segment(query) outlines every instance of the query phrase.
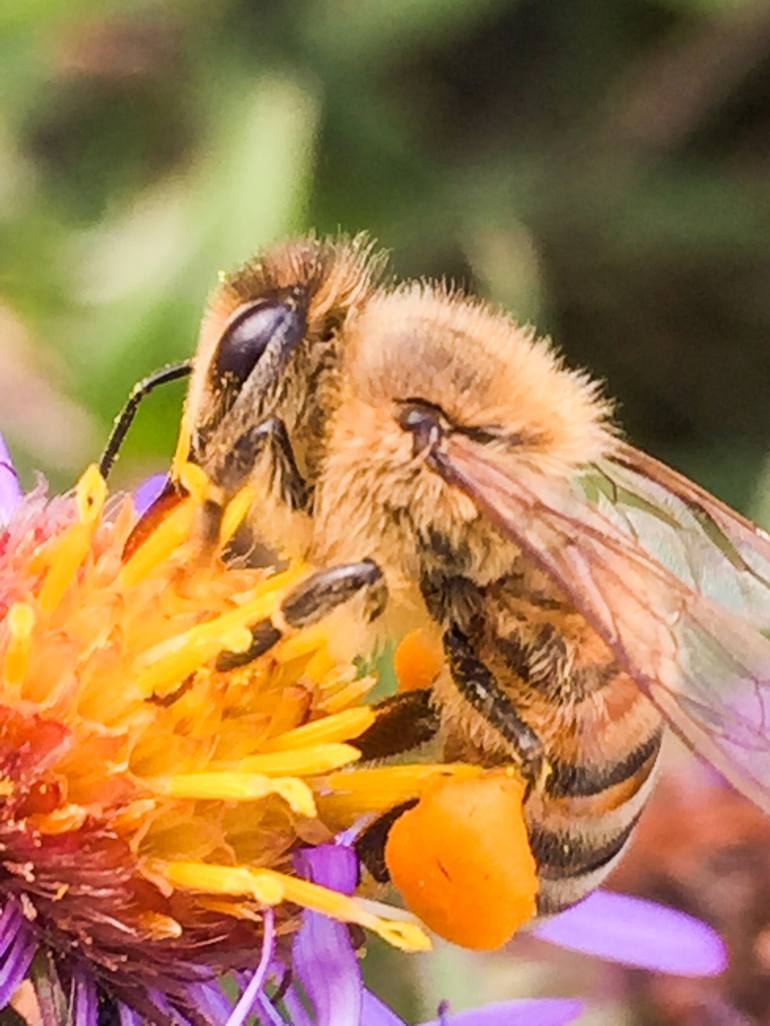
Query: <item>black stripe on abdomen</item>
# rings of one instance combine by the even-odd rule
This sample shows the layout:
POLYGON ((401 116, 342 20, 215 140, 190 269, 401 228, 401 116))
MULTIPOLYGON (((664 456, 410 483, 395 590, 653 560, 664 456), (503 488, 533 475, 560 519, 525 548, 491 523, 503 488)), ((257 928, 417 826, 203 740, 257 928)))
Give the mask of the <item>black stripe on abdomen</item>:
POLYGON ((623 783, 631 778, 641 770, 648 761, 658 754, 664 729, 660 726, 653 731, 644 742, 639 744, 621 759, 614 762, 596 762, 591 764, 581 765, 554 758, 549 759, 550 771, 545 787, 547 795, 554 798, 577 797, 587 797, 599 794, 611 787, 623 783))
POLYGON ((628 823, 608 839, 606 838, 599 844, 594 844, 578 836, 551 831, 538 826, 533 827, 530 832, 530 845, 541 875, 561 879, 593 873, 610 863, 622 850, 628 841, 638 821, 642 810, 638 810, 628 823))

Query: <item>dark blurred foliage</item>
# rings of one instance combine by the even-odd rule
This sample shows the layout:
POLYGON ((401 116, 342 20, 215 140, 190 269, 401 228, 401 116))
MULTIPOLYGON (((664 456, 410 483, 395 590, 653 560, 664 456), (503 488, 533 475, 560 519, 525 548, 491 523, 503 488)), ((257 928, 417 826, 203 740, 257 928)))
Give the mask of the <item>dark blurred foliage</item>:
POLYGON ((624 982, 629 1004, 638 1010, 637 1026, 741 1026, 770 1023, 770 825, 768 818, 725 785, 717 786, 708 771, 692 766, 677 774, 670 773, 660 784, 641 823, 632 852, 613 877, 613 885, 677 907, 710 922, 723 935, 731 954, 731 963, 725 975, 708 981, 669 978, 638 972, 627 972, 624 982))
MULTIPOLYGON (((243 260, 271 239, 299 232, 367 229, 390 250, 398 275, 446 275, 514 310, 555 337, 571 359, 606 378, 629 436, 759 517, 770 513, 765 465, 770 425, 770 5, 765 0, 220 0, 1 0, 0 25, 0 422, 27 472, 39 465, 62 487, 98 452, 112 416, 136 377, 191 352, 205 295, 218 270, 243 260)), ((689 856, 702 874, 687 892, 677 883, 681 867, 656 862, 643 845, 628 883, 708 917, 728 933, 745 973, 713 998, 761 1023, 769 1021, 767 919, 755 910, 769 901, 766 833, 742 838, 745 864, 730 845, 703 845, 689 856), (714 904, 737 858, 745 909, 756 906, 751 924, 714 904)), ((119 470, 123 480, 163 463, 172 449, 182 387, 172 386, 143 409, 119 470)), ((629 1025, 711 1023, 697 1016, 665 1019, 648 978, 625 987, 638 1013, 623 1012, 629 1025)), ((445 971, 437 995, 456 979, 445 971)), ((725 813, 725 837, 737 821, 725 813)), ((471 998, 484 997, 477 979, 471 998)))

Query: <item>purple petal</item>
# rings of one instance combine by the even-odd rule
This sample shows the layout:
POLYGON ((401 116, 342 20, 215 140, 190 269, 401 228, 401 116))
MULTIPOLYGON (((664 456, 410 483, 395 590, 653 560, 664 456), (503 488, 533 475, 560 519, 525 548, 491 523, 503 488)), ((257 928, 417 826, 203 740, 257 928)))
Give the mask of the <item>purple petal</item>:
POLYGON ((717 975, 725 969, 727 962, 726 948, 720 936, 703 922, 677 910, 649 901, 608 891, 598 891, 572 908, 533 929, 534 936, 569 949, 595 955, 611 961, 655 971, 695 977, 717 975))
POLYGON ((408 1025, 370 991, 365 989, 363 993, 363 1003, 362 1026, 406 1026, 408 1025))
POLYGON ((359 1026, 361 1019, 363 987, 358 960, 350 941, 347 926, 318 913, 304 912, 302 925, 295 938, 292 952, 295 971, 314 1009, 318 1026, 359 1026))
POLYGON ((263 937, 261 957, 259 963, 248 984, 231 1015, 227 1020, 226 1026, 244 1026, 252 1011, 264 984, 274 951, 274 915, 272 909, 268 907, 263 911, 263 937))
POLYGON ((0 959, 15 940, 19 931, 23 924, 21 913, 18 905, 16 901, 12 899, 8 899, 0 917, 0 959))
POLYGON ((4 1008, 8 1003, 26 975, 37 947, 37 942, 25 928, 18 929, 12 944, 8 950, 0 968, 0 1008, 4 1008))
POLYGON ((120 1026, 142 1026, 142 1021, 138 1014, 121 1002, 118 1007, 120 1026))
POLYGON ((225 1026, 232 1011, 232 1005, 218 984, 203 983, 189 985, 188 992, 191 1004, 205 1013, 212 1026, 225 1026))
POLYGON ((166 994, 154 988, 148 988, 147 993, 153 1003, 174 1022, 175 1026, 191 1026, 189 1020, 180 1013, 176 1007, 172 1007, 166 994))
MULTIPOLYGON (((261 1016, 274 1026, 286 1026, 286 1021, 277 1011, 267 996, 263 992, 258 997, 257 1005, 261 1016)), ((292 1026, 301 1026, 292 1018, 291 1020, 292 1026)))
POLYGON ((134 507, 138 516, 142 516, 146 511, 160 495, 164 488, 168 479, 167 475, 163 473, 156 473, 146 478, 133 492, 133 501, 134 507))
POLYGON ((16 509, 22 501, 23 493, 12 461, 10 452, 1 433, 0 436, 0 525, 8 522, 16 509))
MULTIPOLYGON (((363 986, 358 958, 351 944, 347 926, 319 913, 304 912, 302 925, 293 943, 293 963, 295 971, 314 1009, 318 1026, 360 1026, 363 1000, 363 986)), ((315 882, 347 894, 351 893, 356 885, 358 876, 357 858, 353 850, 341 845, 328 844, 302 851, 296 858, 297 868, 315 882)))
POLYGON ((294 1026, 314 1026, 313 1021, 305 1007, 302 1003, 294 987, 290 987, 283 1000, 283 1004, 287 1012, 289 1018, 289 1022, 294 1026))
POLYGON ((491 1004, 479 1009, 444 1015, 441 1019, 432 1020, 421 1026, 563 1026, 574 1021, 583 1012, 583 1005, 580 1001, 568 999, 536 999, 531 1000, 516 1000, 491 1004))
POLYGON ((84 973, 78 973, 75 977, 75 993, 74 1026, 98 1026, 98 998, 95 983, 90 976, 84 973))
POLYGON ((352 894, 358 882, 358 859, 353 849, 344 845, 324 844, 313 848, 307 848, 300 851, 295 858, 295 864, 298 871, 315 882, 344 894, 352 894))

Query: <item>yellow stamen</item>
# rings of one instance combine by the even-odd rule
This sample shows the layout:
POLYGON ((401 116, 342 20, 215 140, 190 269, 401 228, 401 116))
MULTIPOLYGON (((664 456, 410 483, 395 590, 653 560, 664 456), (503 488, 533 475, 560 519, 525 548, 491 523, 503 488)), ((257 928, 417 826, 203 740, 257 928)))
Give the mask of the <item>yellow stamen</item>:
POLYGON ((150 869, 158 869, 172 885, 210 894, 252 897, 261 904, 272 906, 284 901, 284 888, 282 879, 277 873, 274 878, 263 872, 257 874, 245 867, 231 867, 192 862, 173 861, 158 866, 152 865, 150 869))
POLYGON ((340 689, 324 700, 321 706, 326 713, 335 714, 362 700, 375 684, 372 677, 364 677, 352 681, 347 685, 340 689))
POLYGON ((259 754, 246 757, 238 763, 238 771, 246 773, 259 773, 269 775, 282 775, 303 776, 327 773, 360 759, 361 755, 359 750, 348 744, 332 743, 304 747, 299 749, 271 754, 259 754))
POLYGON ((276 904, 282 901, 288 901, 344 922, 355 923, 376 933, 395 947, 409 951, 425 951, 432 947, 429 938, 417 924, 404 920, 388 919, 374 914, 352 898, 316 884, 268 869, 257 868, 216 866, 199 863, 168 862, 159 868, 167 880, 174 885, 211 893, 253 897, 264 904, 276 904))
POLYGON ((91 465, 80 478, 76 488, 76 503, 79 521, 69 526, 46 554, 49 561, 49 566, 39 594, 40 607, 47 612, 53 612, 59 605, 69 585, 89 552, 92 536, 101 514, 107 494, 106 484, 96 465, 91 465))
POLYGON ((315 652, 319 649, 326 646, 328 635, 322 624, 303 631, 281 642, 276 648, 275 657, 279 662, 288 662, 315 652))
POLYGON ((185 462, 180 469, 179 479, 182 486, 197 504, 201 505, 208 500, 218 501, 221 497, 221 489, 217 488, 210 480, 199 465, 189 462, 185 462))
POLYGON ((354 923, 371 930, 400 950, 415 951, 431 950, 430 939, 417 924, 409 921, 383 918, 362 907, 355 899, 308 881, 278 873, 273 870, 252 870, 252 875, 265 876, 280 880, 283 885, 284 901, 289 901, 345 922, 354 923))
POLYGON ((340 814, 350 808, 358 813, 385 810, 420 795, 428 783, 444 777, 470 778, 479 775, 483 772, 480 767, 459 763, 439 763, 381 767, 333 773, 328 776, 325 782, 333 793, 321 799, 322 809, 340 814))
POLYGON ((39 606, 46 612, 53 612, 59 605, 68 587, 72 582, 77 571, 88 554, 91 545, 92 523, 78 522, 67 527, 50 551, 50 564, 39 594, 39 606))
POLYGON ((254 908, 253 906, 244 901, 220 901, 213 899, 201 899, 196 903, 206 909, 223 915, 256 922, 260 922, 262 917, 254 908))
POLYGON ((119 583, 125 588, 130 588, 136 585, 167 559, 190 538, 196 507, 191 499, 182 501, 170 512, 131 556, 122 569, 119 576, 119 583))
POLYGON ((219 535, 219 546, 222 550, 231 539, 245 518, 254 501, 255 490, 252 486, 246 485, 240 490, 226 506, 220 526, 219 535))
POLYGON ((345 741, 359 736, 374 723, 376 716, 371 707, 361 707, 346 710, 300 726, 270 739, 261 746, 263 751, 269 752, 286 750, 308 746, 345 741))
POLYGON ((161 695, 173 689, 192 672, 223 651, 247 651, 252 639, 247 627, 272 614, 278 604, 280 592, 295 580, 300 570, 293 568, 266 580, 256 588, 252 599, 214 619, 198 625, 155 646, 143 653, 136 662, 140 670, 136 683, 141 695, 161 695))
POLYGON ((182 681, 222 651, 243 652, 247 650, 252 641, 251 633, 245 625, 231 625, 225 624, 215 634, 199 632, 197 628, 160 644, 142 655, 137 662, 138 667, 151 660, 151 664, 137 675, 136 685, 140 694, 146 697, 152 696, 161 697, 174 691, 182 681))
POLYGON ((9 608, 7 615, 7 621, 10 637, 4 660, 3 673, 6 685, 13 687, 21 684, 26 676, 31 648, 31 638, 35 622, 35 616, 34 609, 26 603, 16 602, 9 608))
POLYGON ((284 799, 293 811, 300 815, 311 817, 316 815, 315 802, 310 788, 301 780, 290 777, 271 777, 257 773, 215 772, 180 774, 163 778, 156 778, 147 782, 150 787, 159 793, 173 798, 230 801, 251 801, 263 799, 272 793, 284 799))
POLYGON ((186 419, 182 423, 172 464, 172 479, 180 482, 183 468, 188 462, 191 445, 191 431, 186 419))
POLYGON ((76 502, 79 518, 82 523, 93 525, 97 522, 101 515, 107 495, 107 485, 97 466, 93 463, 86 470, 81 477, 76 487, 76 502))
POLYGON ((326 647, 318 649, 306 665, 304 672, 313 679, 321 679, 333 669, 335 665, 335 661, 326 647))
POLYGON ((138 918, 140 928, 146 932, 151 939, 158 940, 175 939, 181 937, 183 932, 182 926, 174 919, 164 914, 148 911, 140 914, 138 918))

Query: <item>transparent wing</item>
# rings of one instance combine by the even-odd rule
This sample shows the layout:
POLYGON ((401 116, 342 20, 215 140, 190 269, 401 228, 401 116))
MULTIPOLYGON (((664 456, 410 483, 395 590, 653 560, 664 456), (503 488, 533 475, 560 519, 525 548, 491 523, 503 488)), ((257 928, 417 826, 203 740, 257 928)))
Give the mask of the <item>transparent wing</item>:
POLYGON ((679 734, 761 808, 770 814, 770 642, 762 630, 770 625, 770 588, 763 571, 770 568, 770 542, 765 534, 684 479, 623 447, 617 460, 607 462, 571 483, 561 482, 517 465, 515 476, 499 458, 468 437, 454 435, 433 455, 435 469, 448 481, 463 490, 496 525, 547 572, 614 651, 620 665, 636 680, 679 734))

